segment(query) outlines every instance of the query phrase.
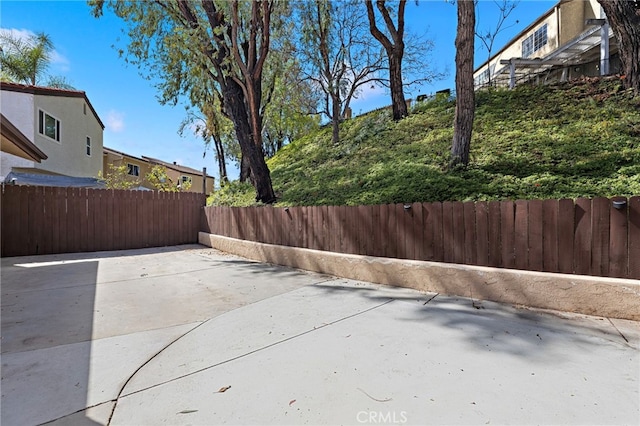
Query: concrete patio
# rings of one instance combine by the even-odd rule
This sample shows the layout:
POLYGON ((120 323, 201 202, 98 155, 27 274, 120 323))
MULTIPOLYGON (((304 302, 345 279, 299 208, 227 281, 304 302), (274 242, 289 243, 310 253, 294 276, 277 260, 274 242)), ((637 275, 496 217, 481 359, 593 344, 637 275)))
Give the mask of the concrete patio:
POLYGON ((2 258, 2 424, 111 425, 306 424, 640 424, 640 322, 512 307, 508 305, 371 284, 254 262, 197 245, 152 249, 10 258, 2 258))

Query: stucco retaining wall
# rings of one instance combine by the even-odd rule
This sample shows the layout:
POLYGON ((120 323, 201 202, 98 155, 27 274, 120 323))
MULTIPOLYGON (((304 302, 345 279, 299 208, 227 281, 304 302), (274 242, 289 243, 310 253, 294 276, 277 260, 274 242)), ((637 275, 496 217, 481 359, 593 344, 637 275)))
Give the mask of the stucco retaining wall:
POLYGON ((199 237, 200 244, 255 260, 353 279, 438 293, 533 307, 640 321, 640 280, 633 280, 538 272, 411 260, 353 255, 253 242, 200 232, 199 237))

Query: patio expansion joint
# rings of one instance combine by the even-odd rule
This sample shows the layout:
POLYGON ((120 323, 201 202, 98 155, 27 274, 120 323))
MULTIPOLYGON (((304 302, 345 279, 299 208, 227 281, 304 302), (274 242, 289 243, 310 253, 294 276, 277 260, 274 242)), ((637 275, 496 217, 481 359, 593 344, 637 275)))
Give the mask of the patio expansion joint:
MULTIPOLYGON (((155 384, 126 394, 119 395, 118 398, 132 395, 188 377, 198 374, 202 372, 231 362, 257 353, 314 332, 324 328, 350 319, 374 310, 382 307, 396 300, 395 298, 389 298, 388 300, 371 307, 340 318, 336 320, 327 323, 323 323, 310 329, 289 337, 239 355, 225 360, 173 378, 155 384)), ((429 303, 433 298, 428 300, 429 303)))
POLYGON ((94 404, 64 415, 54 419, 48 420, 47 421, 43 423, 39 423, 38 426, 45 426, 53 423, 73 415, 76 414, 86 411, 86 410, 100 406, 104 404, 111 403, 115 403, 116 401, 115 399, 111 399, 94 404))

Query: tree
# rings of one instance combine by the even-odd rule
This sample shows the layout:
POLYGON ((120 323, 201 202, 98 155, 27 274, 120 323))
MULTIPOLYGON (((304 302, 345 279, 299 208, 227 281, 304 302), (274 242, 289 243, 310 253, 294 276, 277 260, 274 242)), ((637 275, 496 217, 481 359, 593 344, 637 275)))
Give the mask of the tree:
POLYGON ((622 65, 622 71, 625 76, 624 83, 625 87, 633 89, 636 94, 640 96, 640 1, 636 0, 598 0, 602 7, 605 13, 609 23, 618 41, 619 47, 619 54, 622 65))
POLYGON ((519 0, 515 1, 507 0, 501 0, 501 2, 495 1, 494 2, 498 8, 499 12, 499 16, 495 28, 483 30, 476 29, 475 34, 482 43, 487 52, 488 85, 490 86, 492 73, 491 66, 491 57, 495 41, 498 35, 503 31, 511 27, 519 22, 517 19, 514 24, 505 27, 504 25, 509 16, 517 6, 519 4, 519 0))
POLYGON ((101 170, 98 175, 98 179, 103 180, 108 189, 130 189, 136 186, 140 185, 140 180, 128 174, 128 168, 126 164, 123 164, 119 166, 112 164, 108 164, 108 169, 104 175, 101 170))
POLYGON ((474 55, 475 11, 475 2, 468 0, 457 0, 457 33, 455 42, 456 50, 456 75, 455 79, 456 85, 456 102, 454 124, 454 132, 451 153, 451 167, 460 165, 467 166, 469 161, 469 155, 475 109, 475 99, 473 73, 474 55))
POLYGON ((387 32, 389 33, 391 40, 382 32, 377 27, 374 9, 373 10, 372 0, 365 0, 367 10, 370 32, 382 45, 386 51, 389 70, 389 80, 392 103, 393 119, 400 120, 408 115, 408 111, 404 95, 402 73, 402 63, 404 52, 404 16, 406 0, 400 0, 398 4, 397 16, 398 22, 396 27, 393 22, 390 11, 385 4, 385 0, 377 0, 376 5, 385 23, 387 32))
MULTIPOLYGON (((275 4, 274 0, 245 1, 235 0, 231 2, 204 0, 198 2, 185 0, 145 2, 128 2, 120 0, 107 3, 117 15, 130 24, 128 50, 137 64, 160 70, 165 79, 164 94, 175 94, 188 89, 193 80, 187 77, 191 69, 203 70, 208 81, 219 91, 224 111, 232 119, 238 142, 251 170, 251 180, 257 194, 256 199, 265 203, 273 203, 276 199, 262 149, 262 74, 269 51, 271 19, 275 4)), ((94 16, 101 16, 104 0, 91 0, 94 16)))
POLYGON ((304 72, 306 76, 322 94, 324 99, 321 112, 332 121, 332 140, 335 145, 339 142, 339 123, 345 119, 351 101, 358 93, 363 85, 374 84, 381 81, 380 71, 385 70, 383 51, 373 44, 367 30, 366 19, 355 1, 308 0, 297 4, 301 23, 301 37, 297 53, 305 67, 304 72))
POLYGON ((74 89, 63 76, 47 76, 46 72, 51 60, 51 54, 54 47, 50 36, 44 33, 33 34, 26 39, 4 29, 0 34, 0 65, 2 69, 2 80, 34 86, 39 84, 46 76, 48 81, 45 86, 65 89, 74 89))
MULTIPOLYGON (((180 77, 188 79, 189 83, 185 82, 191 106, 186 106, 187 116, 181 124, 178 132, 182 137, 187 129, 192 129, 194 134, 201 136, 206 147, 202 157, 206 156, 206 148, 210 146, 212 140, 219 174, 220 184, 224 186, 228 181, 225 150, 223 138, 228 138, 233 132, 233 124, 225 113, 222 104, 222 96, 216 86, 206 77, 206 69, 202 67, 189 70, 188 75, 180 77)), ((163 92, 165 100, 176 104, 179 92, 172 87, 168 87, 163 92)), ((171 80, 175 82, 177 78, 171 80)))
MULTIPOLYGON (((214 151, 221 185, 225 185, 228 181, 228 177, 226 165, 227 156, 224 139, 232 138, 233 128, 233 123, 221 113, 219 102, 214 98, 208 101, 204 101, 198 106, 199 114, 187 106, 187 116, 181 124, 178 132, 181 136, 189 129, 193 130, 193 133, 199 136, 204 140, 205 148, 210 146, 213 141, 214 151)), ((202 155, 206 157, 206 149, 202 155)))
POLYGON ((157 191, 172 192, 188 191, 191 187, 191 180, 187 180, 183 182, 175 183, 172 180, 168 175, 166 167, 159 165, 154 165, 146 175, 145 178, 157 191))
POLYGON ((270 89, 268 93, 270 100, 265 108, 264 117, 263 140, 264 151, 267 158, 271 157, 285 145, 311 132, 319 127, 320 120, 316 110, 319 98, 308 80, 304 80, 302 69, 298 60, 293 54, 286 51, 278 52, 280 59, 272 62, 273 66, 269 68, 270 78, 270 89))

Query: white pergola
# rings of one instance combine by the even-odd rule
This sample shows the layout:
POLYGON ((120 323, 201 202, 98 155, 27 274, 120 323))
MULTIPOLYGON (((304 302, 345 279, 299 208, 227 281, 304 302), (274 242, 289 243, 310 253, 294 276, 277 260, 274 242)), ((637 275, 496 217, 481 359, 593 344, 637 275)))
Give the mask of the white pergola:
POLYGON ((500 60, 500 64, 505 65, 494 74, 497 76, 509 71, 509 87, 514 88, 519 75, 521 78, 526 74, 538 74, 558 66, 565 67, 562 78, 566 78, 566 67, 587 62, 596 58, 598 54, 598 45, 600 60, 600 75, 609 75, 609 68, 610 46, 611 42, 616 43, 613 33, 605 19, 590 19, 585 22, 593 26, 568 43, 544 57, 531 59, 525 58, 513 58, 505 60, 500 60))

